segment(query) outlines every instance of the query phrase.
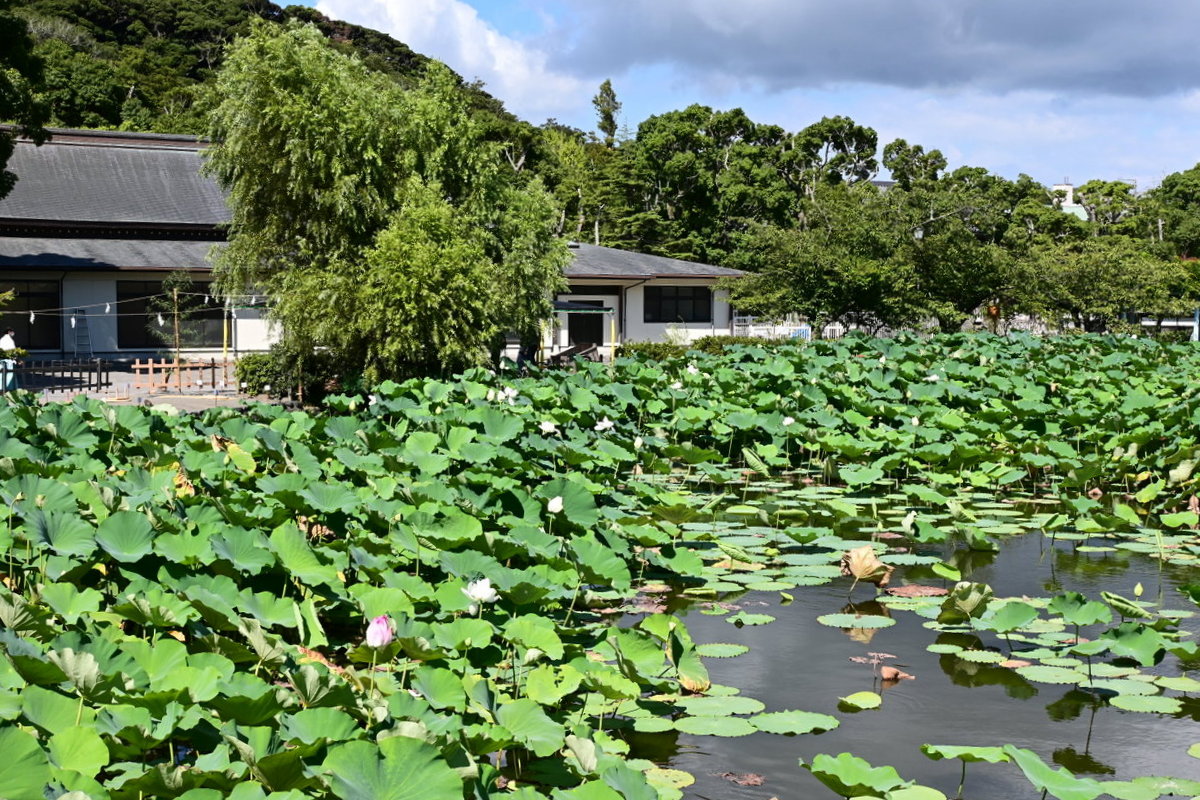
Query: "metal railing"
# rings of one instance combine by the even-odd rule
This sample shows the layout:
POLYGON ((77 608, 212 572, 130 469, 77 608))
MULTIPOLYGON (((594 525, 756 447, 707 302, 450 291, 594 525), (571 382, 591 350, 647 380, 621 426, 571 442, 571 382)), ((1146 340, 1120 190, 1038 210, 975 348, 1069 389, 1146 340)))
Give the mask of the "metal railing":
POLYGON ((46 393, 59 392, 98 392, 111 385, 111 363, 100 359, 47 360, 43 361, 0 359, 0 389, 5 391, 21 389, 46 393))

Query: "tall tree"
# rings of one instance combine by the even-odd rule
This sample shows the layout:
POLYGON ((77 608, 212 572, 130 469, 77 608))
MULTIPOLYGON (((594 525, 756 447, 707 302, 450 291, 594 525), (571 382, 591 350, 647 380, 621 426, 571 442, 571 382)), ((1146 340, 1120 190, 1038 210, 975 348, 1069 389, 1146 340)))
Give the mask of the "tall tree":
POLYGON ((604 136, 604 142, 609 148, 614 145, 616 133, 618 128, 617 115, 621 108, 621 104, 618 100, 610 79, 606 79, 600 86, 597 94, 592 101, 598 117, 597 128, 604 136))
POLYGON ((455 369, 486 362, 490 345, 510 329, 529 339, 551 313, 550 294, 560 286, 569 251, 552 235, 557 215, 540 181, 514 173, 469 111, 461 89, 450 71, 432 65, 421 84, 410 91, 329 47, 315 28, 292 24, 282 29, 262 23, 230 48, 216 85, 224 98, 211 117, 209 169, 229 191, 232 214, 229 244, 217 264, 222 285, 232 293, 258 286, 273 297, 275 315, 287 337, 304 346, 329 348, 370 380, 455 369))
POLYGON ((14 151, 16 136, 27 136, 40 145, 49 136, 43 127, 47 119, 46 108, 34 96, 42 78, 42 65, 34 53, 34 44, 29 34, 25 20, 13 14, 13 0, 0 0, 0 121, 16 122, 16 129, 0 131, 0 198, 6 196, 15 184, 17 176, 5 168, 14 151))

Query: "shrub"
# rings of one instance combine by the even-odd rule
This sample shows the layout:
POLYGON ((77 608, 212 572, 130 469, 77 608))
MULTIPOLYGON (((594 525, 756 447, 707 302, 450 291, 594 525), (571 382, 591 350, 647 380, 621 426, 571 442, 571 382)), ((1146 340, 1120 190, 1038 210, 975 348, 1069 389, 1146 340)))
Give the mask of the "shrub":
POLYGON ((688 348, 684 345, 667 342, 626 342, 618 346, 616 353, 617 357, 638 357, 648 360, 663 360, 684 355, 688 348))
POLYGON ((257 353, 244 356, 237 363, 236 374, 239 384, 244 384, 243 390, 249 394, 265 394, 275 397, 290 395, 311 403, 318 403, 328 394, 338 392, 353 392, 361 387, 358 375, 350 376, 344 375, 337 360, 329 351, 304 349, 285 343, 275 343, 267 353, 257 353))

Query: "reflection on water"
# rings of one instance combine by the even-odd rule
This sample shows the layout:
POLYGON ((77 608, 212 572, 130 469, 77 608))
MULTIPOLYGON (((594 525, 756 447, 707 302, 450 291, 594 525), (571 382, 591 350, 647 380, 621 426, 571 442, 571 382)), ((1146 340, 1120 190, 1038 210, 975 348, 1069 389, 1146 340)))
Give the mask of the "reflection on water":
MULTIPOLYGON (((630 735, 634 754, 693 773, 697 782, 685 791, 688 798, 779 800, 835 797, 797 764, 797 758, 850 751, 877 765, 893 764, 902 776, 936 787, 952 797, 958 786, 959 763, 929 760, 920 753, 921 743, 972 745, 1017 744, 1077 773, 1123 780, 1145 774, 1200 779, 1200 762, 1183 754, 1198 737, 1193 722, 1200 719, 1200 698, 1183 698, 1183 711, 1173 716, 1124 712, 1107 705, 1101 696, 1070 687, 1032 683, 1011 669, 928 652, 932 642, 979 650, 985 642, 974 634, 937 632, 924 628, 925 618, 866 599, 847 604, 847 581, 795 590, 793 603, 782 604, 776 592, 754 592, 723 596, 720 600, 777 617, 767 626, 739 628, 693 604, 667 601, 685 619, 696 641, 747 644, 751 652, 733 659, 706 659, 714 683, 736 686, 774 711, 794 709, 832 714, 841 720, 840 728, 823 734, 788 737, 760 733, 738 738, 698 737, 675 733, 630 735), (883 629, 829 628, 816 623, 816 616, 833 613, 890 615, 898 624, 883 629), (885 701, 879 710, 847 713, 838 710, 838 698, 869 688, 884 692, 885 701), (759 773, 766 779, 762 787, 740 787, 718 777, 722 772, 759 773), (876 676, 879 663, 896 665, 916 678, 883 685, 876 676), (883 653, 895 659, 877 659, 870 653, 883 653)), ((1176 608, 1188 606, 1174 588, 1189 578, 1186 570, 1131 553, 1078 551, 1081 542, 1049 539, 1037 533, 1006 538, 1000 551, 954 549, 953 543, 920 544, 915 552, 949 559, 967 579, 990 584, 998 597, 1046 597, 1070 590, 1096 598, 1101 590, 1131 595, 1134 584, 1143 583, 1146 597, 1176 608)), ((966 790, 973 800, 998 800, 1037 796, 1015 765, 972 764, 966 790)), ((862 538, 878 526, 875 520, 857 517, 838 524, 839 535, 862 538)), ((892 580, 947 585, 926 567, 902 568, 892 580)), ((1180 627, 1196 631, 1193 618, 1180 627)))

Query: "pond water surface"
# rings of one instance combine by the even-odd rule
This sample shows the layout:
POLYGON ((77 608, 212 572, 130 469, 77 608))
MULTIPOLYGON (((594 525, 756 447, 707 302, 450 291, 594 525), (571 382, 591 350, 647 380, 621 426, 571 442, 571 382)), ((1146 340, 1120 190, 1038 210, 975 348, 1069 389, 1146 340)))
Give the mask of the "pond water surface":
MULTIPOLYGON (((859 612, 890 614, 898 624, 881 630, 846 630, 819 625, 817 616, 847 610, 848 578, 825 585, 794 589, 794 602, 785 603, 778 592, 750 592, 721 598, 750 613, 766 613, 777 617, 771 624, 739 628, 692 601, 672 610, 683 617, 697 643, 724 642, 746 644, 751 651, 735 658, 705 660, 714 683, 738 687, 743 695, 763 701, 767 711, 800 710, 836 715, 841 727, 825 733, 790 737, 761 733, 735 738, 702 737, 679 733, 631 734, 635 754, 694 774, 697 782, 683 791, 691 798, 834 798, 833 793, 797 764, 800 757, 851 752, 876 765, 892 764, 903 777, 956 796, 961 768, 959 761, 931 761, 919 751, 923 743, 962 745, 1015 745, 1035 750, 1047 763, 1102 780, 1125 780, 1150 774, 1200 780, 1200 761, 1186 755, 1187 747, 1200 740, 1200 698, 1183 698, 1183 711, 1175 715, 1129 712, 1111 706, 1072 686, 1032 683, 1011 669, 929 652, 925 647, 936 641, 968 644, 961 635, 927 629, 925 618, 906 610, 885 611, 870 600, 875 587, 860 585, 854 595, 859 612), (916 677, 881 687, 870 665, 850 661, 869 652, 882 652, 896 656, 886 662, 916 677), (881 708, 853 713, 838 709, 838 697, 869 689, 883 692, 881 708), (720 776, 725 773, 762 775, 762 785, 740 786, 720 776)), ((1036 532, 1003 538, 999 553, 957 551, 963 579, 990 584, 997 597, 1051 597, 1064 591, 1077 591, 1097 600, 1102 589, 1132 597, 1136 583, 1144 585, 1144 598, 1165 608, 1186 609, 1193 607, 1175 588, 1189 579, 1189 570, 1131 552, 1075 552, 1075 545, 1036 532)), ((963 796, 977 800, 1040 797, 1014 764, 970 764, 963 796)), ((1180 664, 1169 654, 1161 665, 1141 671, 1180 675, 1180 664)), ((955 552, 952 543, 918 547, 916 552, 945 557, 955 552)), ((907 577, 925 584, 950 585, 914 566, 907 577)), ((1181 630, 1196 632, 1196 617, 1182 620, 1181 630)), ((906 573, 898 570, 892 584, 902 583, 906 573)))

